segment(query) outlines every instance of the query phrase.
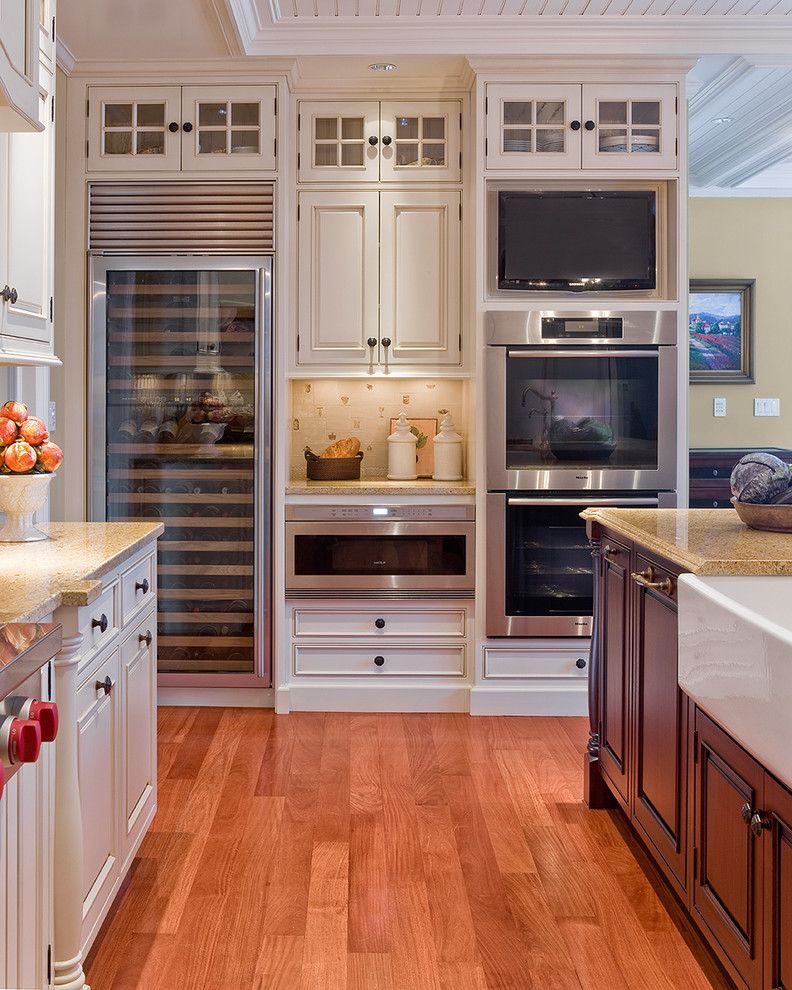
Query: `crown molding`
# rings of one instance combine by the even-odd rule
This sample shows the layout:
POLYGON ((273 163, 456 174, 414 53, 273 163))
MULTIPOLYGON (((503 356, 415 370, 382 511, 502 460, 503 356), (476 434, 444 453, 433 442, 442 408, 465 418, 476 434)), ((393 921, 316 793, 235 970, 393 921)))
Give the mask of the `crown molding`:
POLYGON ((245 43, 239 28, 238 21, 230 8, 230 0, 207 0, 209 6, 214 14, 229 55, 240 56, 245 54, 245 43))
POLYGON ((74 73, 77 63, 75 56, 61 39, 57 37, 56 44, 56 61, 57 67, 63 71, 65 75, 69 76, 74 73))
POLYGON ((276 57, 252 57, 243 55, 189 60, 159 59, 137 60, 127 62, 98 60, 81 60, 75 63, 71 75, 84 78, 99 77, 135 80, 150 84, 153 79, 193 85, 203 79, 226 78, 233 74, 235 81, 253 83, 262 82, 262 76, 293 78, 295 59, 276 57))

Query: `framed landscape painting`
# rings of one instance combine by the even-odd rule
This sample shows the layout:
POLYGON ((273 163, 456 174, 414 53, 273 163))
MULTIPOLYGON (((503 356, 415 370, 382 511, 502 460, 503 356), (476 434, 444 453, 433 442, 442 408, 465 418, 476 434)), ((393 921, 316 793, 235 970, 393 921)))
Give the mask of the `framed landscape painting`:
POLYGON ((753 279, 695 279, 690 281, 689 308, 689 354, 691 382, 753 383, 753 279))

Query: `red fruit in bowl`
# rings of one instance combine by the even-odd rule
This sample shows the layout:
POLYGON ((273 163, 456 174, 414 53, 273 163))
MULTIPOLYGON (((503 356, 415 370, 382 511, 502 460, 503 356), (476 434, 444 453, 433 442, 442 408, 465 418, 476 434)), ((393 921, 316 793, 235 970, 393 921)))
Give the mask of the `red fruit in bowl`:
POLYGON ((26 404, 15 400, 8 400, 0 409, 0 415, 9 418, 17 424, 23 423, 28 417, 28 408, 26 404))
POLYGON ((19 427, 19 438, 33 445, 39 445, 49 438, 49 434, 46 425, 40 418, 33 416, 29 416, 19 427))
POLYGON ((62 449, 55 443, 51 441, 44 441, 38 448, 38 463, 45 472, 51 473, 57 470, 61 463, 64 457, 62 449))
POLYGON ((12 420, 4 416, 0 416, 0 445, 6 445, 11 443, 17 439, 18 431, 16 423, 12 420))
POLYGON ((37 462, 37 456, 36 452, 31 445, 24 441, 19 440, 7 446, 4 457, 6 467, 11 471, 15 473, 26 473, 32 471, 37 462))

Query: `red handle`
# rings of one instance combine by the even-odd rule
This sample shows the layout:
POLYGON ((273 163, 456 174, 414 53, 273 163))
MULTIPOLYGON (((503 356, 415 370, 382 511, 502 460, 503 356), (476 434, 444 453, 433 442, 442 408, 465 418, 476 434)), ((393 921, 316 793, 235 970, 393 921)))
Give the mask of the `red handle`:
POLYGON ((41 738, 42 742, 53 742, 57 737, 59 721, 58 708, 56 702, 44 702, 35 700, 31 703, 28 717, 32 720, 36 721, 40 726, 41 738))
POLYGON ((32 719, 18 719, 14 718, 10 727, 8 749, 10 758, 12 763, 32 763, 37 761, 40 751, 42 738, 41 733, 41 728, 38 722, 32 719))

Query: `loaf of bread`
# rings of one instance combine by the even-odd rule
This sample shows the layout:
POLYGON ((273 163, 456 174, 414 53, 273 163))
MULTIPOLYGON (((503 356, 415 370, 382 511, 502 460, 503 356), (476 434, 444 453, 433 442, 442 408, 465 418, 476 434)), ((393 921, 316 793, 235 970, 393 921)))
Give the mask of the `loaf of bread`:
POLYGON ((360 449, 360 440, 355 437, 335 441, 319 456, 323 459, 334 458, 351 458, 357 456, 360 449))

